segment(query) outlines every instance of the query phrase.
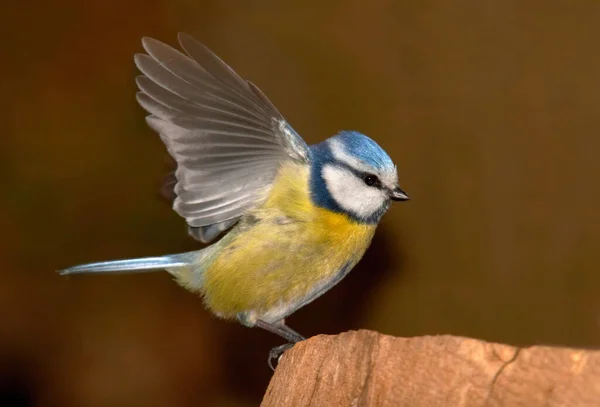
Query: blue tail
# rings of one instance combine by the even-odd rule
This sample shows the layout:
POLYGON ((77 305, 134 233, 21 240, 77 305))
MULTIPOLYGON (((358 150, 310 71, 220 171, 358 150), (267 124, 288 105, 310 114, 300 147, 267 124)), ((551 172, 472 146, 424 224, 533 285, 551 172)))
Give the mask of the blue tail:
POLYGON ((159 257, 152 257, 133 259, 111 261, 91 263, 74 266, 57 272, 62 275, 92 273, 117 273, 121 274, 128 273, 141 273, 151 271, 160 270, 168 268, 177 268, 190 266, 194 260, 198 257, 198 251, 171 255, 167 255, 159 257))

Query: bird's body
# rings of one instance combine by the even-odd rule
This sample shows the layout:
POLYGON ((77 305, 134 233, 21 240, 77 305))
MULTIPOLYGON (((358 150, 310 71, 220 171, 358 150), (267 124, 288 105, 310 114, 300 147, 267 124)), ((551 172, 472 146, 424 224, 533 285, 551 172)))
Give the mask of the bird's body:
POLYGON ((389 156, 373 140, 358 132, 343 132, 309 148, 256 86, 243 80, 228 66, 205 47, 186 35, 180 35, 179 39, 188 56, 158 41, 145 38, 143 44, 148 54, 137 54, 135 62, 144 75, 138 78, 138 101, 150 114, 146 122, 160 135, 170 154, 177 161, 174 210, 187 220, 190 235, 206 244, 229 229, 222 239, 203 249, 186 253, 156 257, 86 264, 63 270, 62 274, 115 272, 119 273, 166 269, 183 288, 201 294, 208 309, 218 316, 229 319, 237 318, 244 325, 261 327, 295 342, 304 338, 285 325, 284 319, 298 309, 317 298, 342 279, 359 261, 369 246, 379 221, 393 200, 407 200, 407 196, 398 186, 396 168, 389 156))
POLYGON ((269 323, 274 323, 286 317, 305 304, 313 300, 342 279, 360 259, 368 247, 375 230, 375 225, 358 223, 345 215, 329 211, 313 205, 308 192, 309 180, 309 168, 298 164, 285 164, 281 169, 264 203, 256 209, 249 211, 225 237, 199 254, 204 258, 201 269, 173 270, 173 274, 181 285, 203 295, 206 306, 217 315, 226 318, 237 318, 246 325, 253 326, 259 319, 269 323))

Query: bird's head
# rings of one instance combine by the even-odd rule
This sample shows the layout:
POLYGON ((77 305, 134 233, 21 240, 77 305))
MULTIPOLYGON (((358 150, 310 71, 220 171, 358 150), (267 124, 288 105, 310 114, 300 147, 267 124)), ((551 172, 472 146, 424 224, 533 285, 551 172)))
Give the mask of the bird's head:
POLYGON ((319 144, 311 147, 312 164, 310 185, 311 197, 315 204, 326 209, 349 215, 353 219, 362 223, 377 223, 389 207, 392 200, 401 201, 409 199, 405 192, 401 190, 399 186, 396 166, 386 152, 372 139, 358 132, 352 131, 343 131, 319 144))

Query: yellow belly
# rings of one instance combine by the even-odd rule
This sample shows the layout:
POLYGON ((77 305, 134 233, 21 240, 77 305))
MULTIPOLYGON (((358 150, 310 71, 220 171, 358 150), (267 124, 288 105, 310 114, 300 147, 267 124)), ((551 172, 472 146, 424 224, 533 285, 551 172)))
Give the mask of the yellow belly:
POLYGON ((375 230, 375 225, 359 224, 345 215, 331 212, 313 205, 308 196, 308 168, 297 165, 288 164, 281 169, 273 187, 263 205, 247 214, 237 227, 216 244, 214 257, 203 273, 203 292, 206 305, 218 315, 227 318, 232 318, 244 312, 252 324, 256 319, 275 320, 309 299, 319 295, 328 288, 327 283, 337 278, 344 267, 349 271, 361 258, 369 245, 375 230))

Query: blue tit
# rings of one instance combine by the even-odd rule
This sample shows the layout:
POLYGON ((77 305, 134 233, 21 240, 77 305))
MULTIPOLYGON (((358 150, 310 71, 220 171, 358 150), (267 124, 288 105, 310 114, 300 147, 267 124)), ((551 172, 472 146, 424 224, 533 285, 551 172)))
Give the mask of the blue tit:
POLYGON ((158 133, 176 164, 173 209, 186 220, 191 236, 203 243, 211 242, 225 231, 229 230, 220 240, 200 250, 164 256, 84 264, 61 270, 60 274, 142 272, 165 269, 183 287, 202 296, 206 307, 218 317, 237 320, 246 327, 261 327, 284 338, 290 343, 272 350, 269 361, 304 337, 285 324, 285 318, 322 295, 345 277, 361 258, 370 244, 378 223, 393 201, 405 201, 409 197, 398 185, 397 169, 391 158, 375 141, 357 131, 344 131, 316 145, 308 146, 261 91, 252 83, 243 79, 206 47, 188 35, 179 34, 179 43, 187 55, 157 40, 145 37, 142 42, 147 54, 135 54, 135 63, 143 75, 137 77, 137 100, 149 114, 146 119, 149 126, 158 133))

